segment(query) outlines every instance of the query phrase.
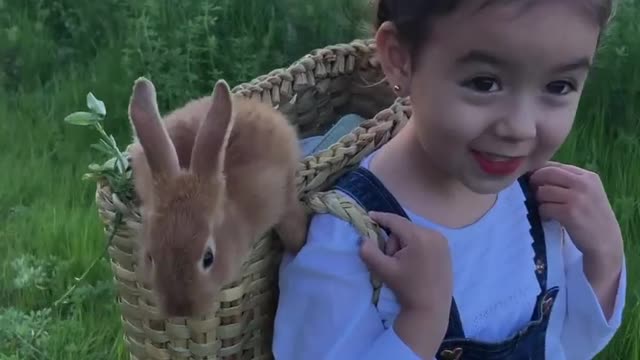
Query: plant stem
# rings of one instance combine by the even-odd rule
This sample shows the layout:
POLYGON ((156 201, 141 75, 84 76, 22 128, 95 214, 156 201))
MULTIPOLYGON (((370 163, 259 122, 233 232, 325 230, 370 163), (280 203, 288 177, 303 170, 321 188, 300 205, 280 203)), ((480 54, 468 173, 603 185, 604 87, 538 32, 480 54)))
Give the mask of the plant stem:
POLYGON ((95 122, 95 127, 106 142, 111 145, 112 148, 116 157, 116 161, 119 172, 123 175, 126 170, 126 162, 123 155, 119 149, 115 140, 112 136, 107 135, 102 126, 99 122, 95 122))

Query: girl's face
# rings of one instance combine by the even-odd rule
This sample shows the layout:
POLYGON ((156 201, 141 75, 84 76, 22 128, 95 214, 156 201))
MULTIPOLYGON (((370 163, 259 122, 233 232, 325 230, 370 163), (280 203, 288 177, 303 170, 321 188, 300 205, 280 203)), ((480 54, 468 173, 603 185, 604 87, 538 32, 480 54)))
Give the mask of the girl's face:
POLYGON ((410 95, 414 114, 410 130, 424 151, 425 160, 452 179, 479 193, 496 193, 527 171, 545 164, 562 144, 571 129, 579 100, 598 41, 599 28, 575 1, 546 1, 527 7, 518 6, 518 2, 478 8, 478 1, 467 1, 450 15, 434 20, 426 43, 418 57, 417 63, 411 65, 407 49, 399 46, 391 31, 380 30, 378 37, 385 71, 392 84, 399 84, 404 91, 401 95, 410 95))

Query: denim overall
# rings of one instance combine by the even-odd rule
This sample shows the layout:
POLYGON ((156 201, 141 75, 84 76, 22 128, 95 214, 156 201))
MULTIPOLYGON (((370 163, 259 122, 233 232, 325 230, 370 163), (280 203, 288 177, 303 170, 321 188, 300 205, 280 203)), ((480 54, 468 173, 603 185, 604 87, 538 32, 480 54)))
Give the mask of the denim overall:
MULTIPOLYGON (((528 212, 528 220, 531 225, 530 233, 533 238, 534 259, 536 276, 541 290, 539 294, 530 320, 523 328, 506 340, 494 343, 484 342, 466 338, 455 300, 452 299, 448 328, 444 339, 436 355, 436 359, 441 360, 521 360, 545 360, 545 335, 552 306, 558 292, 557 286, 547 290, 546 251, 544 234, 538 212, 537 205, 528 185, 529 174, 518 179, 525 196, 525 202, 528 212)), ((362 207, 368 211, 388 212, 409 218, 397 201, 377 178, 367 169, 360 167, 341 176, 333 186, 333 189, 341 191, 351 197, 362 207)), ((388 229, 383 229, 389 234, 388 229)))

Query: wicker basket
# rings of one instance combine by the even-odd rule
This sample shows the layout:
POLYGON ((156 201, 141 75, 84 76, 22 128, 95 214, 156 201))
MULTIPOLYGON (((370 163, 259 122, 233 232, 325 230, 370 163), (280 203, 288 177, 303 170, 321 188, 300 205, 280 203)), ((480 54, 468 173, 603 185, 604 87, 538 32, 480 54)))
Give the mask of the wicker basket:
MULTIPOLYGON (((358 164, 363 158, 391 138, 411 114, 407 99, 397 99, 384 79, 378 62, 375 57, 375 45, 372 40, 356 40, 347 44, 338 44, 315 50, 300 59, 287 68, 277 69, 250 82, 236 86, 232 91, 247 97, 258 98, 278 108, 296 125, 301 137, 323 134, 344 114, 356 113, 368 119, 329 148, 301 160, 297 181, 300 198, 311 211, 318 213, 329 212, 351 222, 362 233, 377 238, 378 230, 359 207, 333 192, 323 192, 332 181, 346 170, 358 164)), ((203 318, 162 318, 158 313, 150 288, 145 288, 136 269, 136 243, 141 220, 135 201, 121 201, 105 180, 98 182, 96 195, 97 207, 110 241, 108 251, 117 291, 117 301, 120 308, 125 343, 131 359, 272 359, 271 347, 272 329, 278 294, 277 273, 280 257, 280 244, 274 232, 266 233, 255 245, 238 281, 225 287, 217 300, 215 311, 203 318)))

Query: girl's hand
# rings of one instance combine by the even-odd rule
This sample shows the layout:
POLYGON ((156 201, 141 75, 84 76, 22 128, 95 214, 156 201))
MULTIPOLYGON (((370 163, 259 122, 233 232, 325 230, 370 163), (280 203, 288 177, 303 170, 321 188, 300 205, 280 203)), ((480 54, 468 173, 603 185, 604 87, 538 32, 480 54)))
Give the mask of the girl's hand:
POLYGON ((441 313, 448 319, 449 310, 452 294, 452 268, 449 249, 447 240, 440 234, 434 231, 419 227, 402 217, 394 214, 371 212, 370 217, 377 224, 390 230, 390 237, 387 243, 386 255, 372 239, 364 239, 362 247, 361 256, 369 269, 383 281, 394 293, 403 309, 410 309, 422 312, 434 312, 441 313))
POLYGON ((401 307, 400 312, 394 321, 394 328, 399 337, 422 359, 433 359, 446 333, 452 299, 452 274, 450 254, 447 240, 439 233, 419 227, 402 217, 394 214, 384 213, 369 213, 372 220, 389 230, 391 235, 387 242, 385 252, 381 251, 373 240, 365 238, 360 254, 372 273, 378 276, 395 294, 401 307))
POLYGON ((535 171, 530 178, 531 185, 536 189, 536 197, 540 204, 539 210, 542 218, 556 220, 567 230, 575 245, 583 254, 587 258, 596 258, 604 260, 614 260, 619 268, 623 254, 623 245, 621 231, 600 179, 596 173, 573 166, 550 161, 548 165, 535 171))
POLYGON ((535 171, 529 180, 536 190, 536 196, 540 204, 539 210, 541 217, 558 221, 567 231, 577 249, 583 254, 583 270, 587 279, 596 293, 600 304, 607 317, 612 313, 624 256, 623 243, 621 231, 600 179, 596 173, 573 166, 554 162, 550 162, 547 166, 535 171))

